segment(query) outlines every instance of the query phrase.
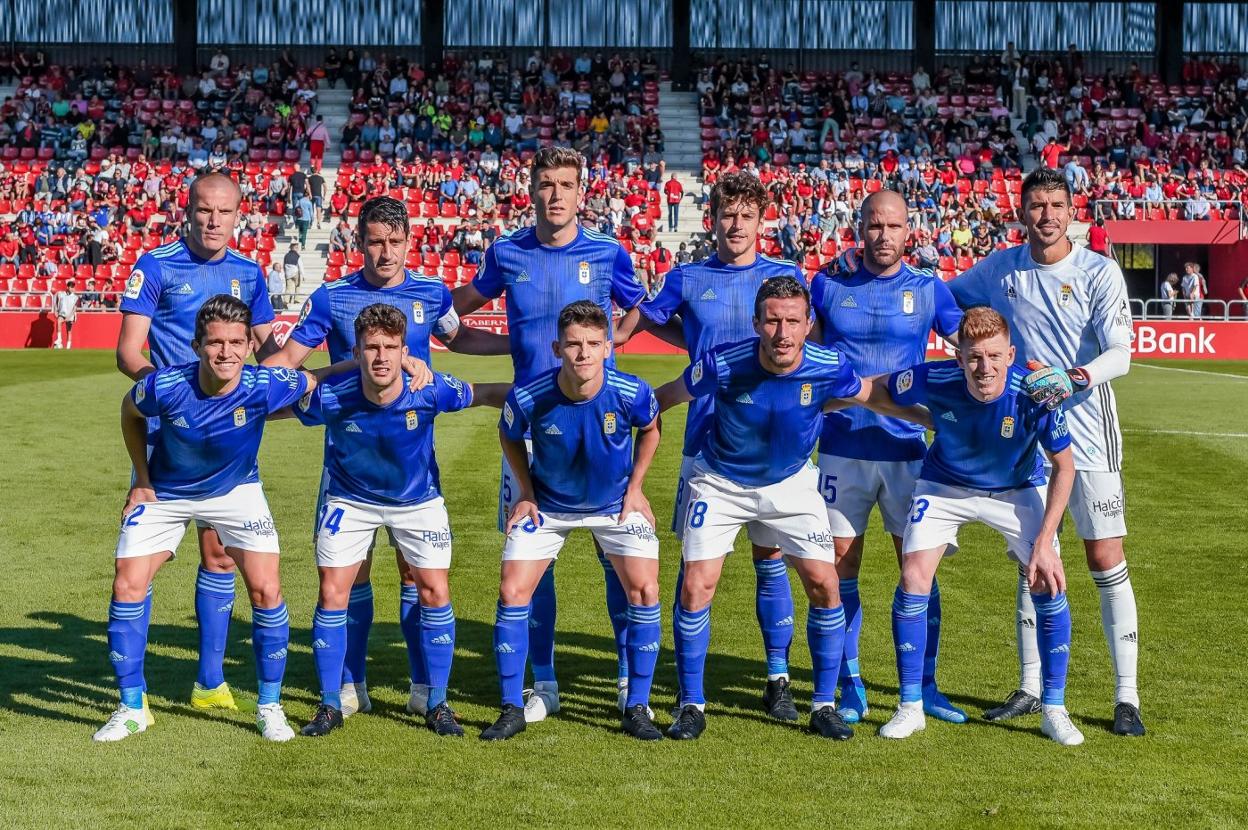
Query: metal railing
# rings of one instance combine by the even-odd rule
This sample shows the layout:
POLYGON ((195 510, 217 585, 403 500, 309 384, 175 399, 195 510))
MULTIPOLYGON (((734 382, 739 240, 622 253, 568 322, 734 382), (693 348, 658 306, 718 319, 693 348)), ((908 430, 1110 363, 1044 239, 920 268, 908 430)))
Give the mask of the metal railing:
MULTIPOLYGON (((1212 221, 1211 215, 1199 218, 1188 218, 1188 207, 1192 200, 1184 199, 1164 199, 1156 201, 1147 199, 1089 199, 1088 205, 1094 219, 1101 218, 1108 220, 1145 220, 1156 217, 1148 214, 1156 214, 1159 208, 1171 208, 1181 214, 1175 218, 1181 221, 1212 221), (1134 215, 1124 216, 1119 207, 1127 203, 1135 207, 1134 215)), ((1237 200, 1207 200, 1210 210, 1217 209, 1224 212, 1222 219, 1231 222, 1232 218, 1225 216, 1225 211, 1234 207, 1242 224, 1244 211, 1244 206, 1237 200)))
MULTIPOLYGON (((1158 299, 1150 299, 1142 303, 1143 311, 1136 319, 1153 320, 1170 320, 1168 319, 1224 321, 1248 319, 1248 301, 1241 300, 1229 301, 1217 299, 1190 300, 1181 298, 1172 300, 1158 299), (1234 307, 1243 307, 1238 313, 1231 312, 1234 307)), ((1135 305, 1139 300, 1131 300, 1133 317, 1135 305)))

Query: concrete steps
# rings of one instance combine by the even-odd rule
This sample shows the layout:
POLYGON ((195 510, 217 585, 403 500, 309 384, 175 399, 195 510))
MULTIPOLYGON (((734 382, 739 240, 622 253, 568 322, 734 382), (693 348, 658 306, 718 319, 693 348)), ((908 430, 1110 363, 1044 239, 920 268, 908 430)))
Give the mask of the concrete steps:
POLYGON ((702 186, 701 177, 702 154, 697 92, 673 92, 670 82, 662 82, 660 86, 659 119, 664 136, 666 176, 675 175, 684 188, 677 231, 673 233, 667 230, 666 202, 657 238, 667 249, 676 250, 680 243, 692 241, 703 233, 701 210, 694 200, 700 196, 702 186))

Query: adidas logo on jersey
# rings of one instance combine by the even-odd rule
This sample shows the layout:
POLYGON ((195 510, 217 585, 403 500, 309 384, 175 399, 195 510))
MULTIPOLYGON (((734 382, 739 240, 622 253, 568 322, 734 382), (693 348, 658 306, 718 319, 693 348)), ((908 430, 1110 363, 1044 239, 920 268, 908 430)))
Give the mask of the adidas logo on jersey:
POLYGON ((517 283, 526 283, 531 282, 531 279, 527 272, 528 271, 522 271, 517 277, 515 281, 517 283))
POLYGON ((453 639, 450 634, 445 632, 429 641, 432 645, 449 645, 453 643, 453 639))
POLYGON ((715 293, 712 288, 708 288, 700 297, 701 300, 713 300, 717 299, 717 295, 715 293))
POLYGON ((515 654, 515 649, 509 644, 504 642, 495 647, 495 652, 502 654, 515 654))
POLYGON ((173 292, 179 294, 193 294, 193 289, 189 283, 183 283, 180 287, 173 292))
POLYGON ((957 423, 957 418, 951 411, 947 411, 941 415, 941 419, 947 421, 957 423))
POLYGON ((190 428, 190 425, 183 416, 180 416, 172 422, 173 426, 184 428, 190 428))
POLYGON ((908 642, 904 642, 897 647, 899 651, 907 653, 914 652, 917 650, 913 644, 908 642))
POLYGON ((349 422, 345 428, 345 432, 352 433, 362 433, 361 428, 353 422, 349 422))
POLYGON ((314 649, 325 649, 329 648, 329 644, 321 638, 316 638, 312 644, 314 649))
POLYGON ((854 299, 853 295, 849 295, 840 303, 840 307, 845 308, 857 308, 858 306, 855 299, 854 299))
POLYGON ((736 398, 736 402, 746 404, 752 404, 754 403, 748 393, 743 393, 736 398))
POLYGON ((544 430, 544 434, 551 435, 562 435, 561 430, 554 424, 552 424, 544 430))
POLYGON ((653 641, 653 642, 639 646, 639 650, 643 652, 657 653, 660 647, 658 641, 653 641))

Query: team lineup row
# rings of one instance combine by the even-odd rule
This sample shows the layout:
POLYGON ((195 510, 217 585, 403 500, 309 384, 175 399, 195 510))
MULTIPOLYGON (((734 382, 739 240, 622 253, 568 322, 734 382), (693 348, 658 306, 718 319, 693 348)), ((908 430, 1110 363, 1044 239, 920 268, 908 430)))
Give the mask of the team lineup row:
MULTIPOLYGON (((856 580, 867 516, 876 502, 904 556, 893 612, 902 705, 880 734, 902 738, 923 727, 925 716, 967 720, 935 687, 940 602, 933 572, 963 523, 979 519, 1002 531, 1019 563, 1020 688, 987 716, 1000 719, 1041 711, 1043 731, 1065 745, 1083 740, 1063 707, 1069 616, 1054 535, 1068 499, 1100 593, 1107 637, 1129 625, 1131 638, 1109 640, 1118 681, 1114 732, 1142 735, 1135 685, 1135 608, 1122 551, 1120 456, 1109 381, 1129 366, 1125 289, 1116 266, 1065 241, 1070 199, 1063 180, 1029 179, 1030 243, 947 285, 899 261, 908 231, 904 203, 885 191, 863 206, 861 257, 829 264, 807 290, 792 264, 754 255, 766 194, 749 175, 724 177, 712 194, 718 255, 673 271, 659 295, 645 302, 618 243, 577 226, 581 168, 575 155, 556 149, 537 155, 533 177, 537 224, 494 244, 476 281, 454 292, 405 270, 407 215, 381 198, 366 206, 358 229, 366 267, 315 292, 283 348, 269 341, 263 288, 241 260, 207 256, 238 202, 230 180, 208 176, 194 184, 187 239, 145 255, 128 284, 119 364, 140 382, 128 398, 127 447, 150 487, 132 489, 119 546, 109 638, 123 703, 96 738, 117 739, 147 727, 141 668, 153 574, 171 554, 189 518, 199 518, 202 565, 196 591, 202 654, 192 704, 232 707, 213 642, 224 644, 236 560, 250 591, 261 694, 259 724, 268 737, 293 737, 278 701, 286 631, 271 520, 241 520, 263 504, 252 456, 232 457, 225 478, 207 471, 209 439, 188 437, 200 420, 177 406, 209 403, 227 368, 239 372, 224 398, 246 391, 256 400, 219 413, 223 429, 248 429, 297 400, 296 417, 326 426, 325 485, 316 538, 322 585, 312 635, 323 700, 305 734, 325 734, 368 705, 364 663, 372 600, 368 576, 372 531, 385 525, 402 557, 404 631, 413 668, 410 705, 438 734, 463 734, 445 698, 455 621, 446 584, 451 537, 432 455, 432 416, 478 403, 502 407, 504 568, 494 637, 504 708, 483 738, 507 738, 559 709, 553 657, 554 556, 572 528, 588 527, 601 553, 619 654, 622 726, 636 738, 659 739, 647 697, 658 651, 657 535, 640 485, 658 442, 658 410, 690 401, 673 529, 682 540, 683 563, 672 617, 680 695, 670 737, 695 738, 705 727, 702 679, 715 583, 741 524, 751 532, 768 677, 763 704, 774 718, 796 720, 786 665, 794 616, 786 563, 798 572, 810 602, 807 625, 815 679, 812 731, 846 739, 868 708, 856 661, 861 612, 856 580), (681 377, 655 390, 610 366, 610 348, 646 328, 689 349, 692 363, 681 377), (472 385, 428 371, 430 335, 463 352, 512 354, 515 386, 472 385), (215 344, 217 359, 186 323, 217 292, 251 318, 214 321, 242 332, 240 349, 215 344), (509 337, 473 331, 458 319, 501 294, 507 297, 509 337), (290 373, 322 341, 336 362, 359 355, 359 366, 290 373), (958 362, 923 363, 931 330, 959 343, 958 362), (269 369, 243 366, 250 335, 269 369), (1021 353, 1037 361, 1027 370, 1014 365, 1011 331, 1021 353), (523 700, 526 655, 533 666, 533 692, 523 700), (1117 487, 1115 516, 1097 508, 1117 487), (1047 451, 1053 472, 1046 480, 1037 445, 1047 451), (248 493, 213 492, 226 479, 248 493), (152 362, 134 356, 146 337, 152 362), (923 426, 935 427, 935 444, 926 448, 923 426), (227 499, 201 516, 203 499, 227 499), (144 416, 168 421, 148 430, 144 416), (624 316, 609 323, 613 302, 624 316)), ((217 448, 240 446, 235 434, 217 448)))

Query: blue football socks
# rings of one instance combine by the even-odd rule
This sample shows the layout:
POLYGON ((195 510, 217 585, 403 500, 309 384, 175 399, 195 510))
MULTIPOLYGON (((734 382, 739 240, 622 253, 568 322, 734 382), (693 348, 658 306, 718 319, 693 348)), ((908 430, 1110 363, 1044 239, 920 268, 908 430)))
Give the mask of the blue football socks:
POLYGON ((289 617, 286 604, 282 602, 275 607, 268 609, 253 607, 253 621, 252 626, 253 646, 257 667, 257 675, 259 688, 257 704, 261 706, 279 702, 283 677, 286 665, 289 640, 289 617))
POLYGON ((787 569, 783 559, 766 559, 753 562, 756 578, 756 614, 762 635, 766 658, 768 678, 775 679, 788 676, 788 662, 793 633, 795 611, 787 569))
POLYGON ((352 587, 348 604, 347 633, 347 643, 342 684, 352 683, 357 684, 366 682, 366 663, 369 635, 374 617, 374 602, 372 584, 367 582, 352 587))
POLYGON ((347 609, 327 610, 318 605, 314 614, 312 629, 312 643, 314 662, 321 693, 321 703, 341 710, 340 690, 347 639, 347 609))
POLYGON ((557 601, 555 587, 555 570, 553 560, 539 582, 531 598, 530 642, 529 651, 534 680, 546 682, 555 680, 554 660, 555 638, 555 631, 557 616, 557 601))
POLYGON ((446 700, 447 689, 454 653, 456 633, 456 619, 452 606, 448 604, 440 607, 420 607, 420 623, 424 665, 429 687, 428 707, 432 709, 446 700))
POLYGON ((195 599, 195 609, 199 632, 199 648, 197 681, 201 687, 208 689, 216 688, 225 682, 223 674, 223 664, 235 594, 235 572, 221 573, 209 572, 200 565, 196 582, 195 599))
POLYGON ((523 706, 524 669, 529 650, 530 629, 530 606, 504 606, 500 600, 497 606, 494 633, 494 650, 500 682, 502 703, 523 706))
POLYGON ((660 605, 656 603, 649 606, 628 604, 627 609, 627 621, 626 636, 629 673, 629 684, 626 709, 639 704, 648 705, 651 687, 660 647, 660 605))

